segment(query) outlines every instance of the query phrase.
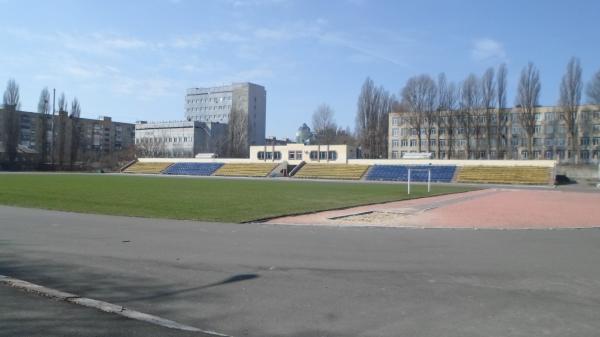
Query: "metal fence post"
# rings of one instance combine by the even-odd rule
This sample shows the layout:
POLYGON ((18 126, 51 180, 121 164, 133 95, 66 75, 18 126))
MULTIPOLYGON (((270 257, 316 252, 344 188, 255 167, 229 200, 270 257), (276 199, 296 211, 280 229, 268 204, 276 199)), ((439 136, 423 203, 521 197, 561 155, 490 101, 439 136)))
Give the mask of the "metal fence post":
POLYGON ((407 179, 408 185, 407 183, 408 187, 408 191, 407 192, 409 193, 406 193, 410 195, 410 190, 411 174, 411 170, 412 169, 408 168, 408 181, 407 179))

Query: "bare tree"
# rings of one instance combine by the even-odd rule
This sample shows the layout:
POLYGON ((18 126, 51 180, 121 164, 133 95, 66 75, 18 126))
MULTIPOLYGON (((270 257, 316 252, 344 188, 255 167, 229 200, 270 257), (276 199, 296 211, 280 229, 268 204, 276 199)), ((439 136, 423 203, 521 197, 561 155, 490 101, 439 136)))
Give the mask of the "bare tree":
POLYGON ((533 63, 531 61, 521 72, 517 91, 516 104, 520 108, 519 119, 520 125, 525 131, 527 138, 527 143, 528 155, 531 157, 533 145, 533 138, 535 133, 536 119, 536 109, 538 105, 541 86, 539 72, 533 63))
POLYGON ((71 104, 71 111, 70 115, 71 123, 71 138, 70 161, 70 165, 71 171, 78 158, 78 154, 80 145, 81 137, 81 128, 80 121, 81 107, 79 102, 75 96, 71 104))
POLYGON ((588 100, 593 104, 599 104, 600 106, 600 70, 599 70, 588 84, 586 92, 588 97, 588 100))
POLYGON ((228 127, 228 155, 231 157, 238 157, 240 158, 247 157, 248 153, 248 115, 239 109, 235 108, 231 110, 228 127))
POLYGON ((58 108, 59 112, 66 112, 68 107, 68 103, 65 96, 64 92, 59 96, 58 103, 58 108))
MULTIPOLYGON (((448 84, 446 78, 445 74, 441 73, 438 78, 438 101, 437 114, 438 132, 437 136, 438 142, 438 150, 441 150, 441 143, 440 139, 441 133, 441 128, 444 128, 445 132, 445 142, 446 158, 450 159, 452 156, 452 152, 454 140, 454 136, 456 132, 456 118, 455 118, 457 98, 457 92, 456 85, 453 83, 448 84)), ((438 158, 443 159, 440 155, 438 151, 438 158)))
POLYGON ((507 66, 503 63, 498 68, 496 79, 496 93, 497 97, 496 99, 497 103, 496 116, 496 147, 497 159, 503 159, 505 148, 504 144, 508 142, 507 136, 508 116, 506 99, 507 77, 507 66))
POLYGON ((350 128, 351 127, 346 127, 346 129, 341 128, 343 127, 338 127, 335 137, 335 143, 337 144, 354 145, 356 144, 356 139, 353 134, 350 128))
POLYGON ((448 109, 446 105, 448 98, 448 86, 446 77, 445 73, 441 73, 438 75, 437 86, 437 106, 435 120, 436 120, 437 128, 436 137, 437 159, 441 159, 441 153, 442 151, 440 138, 441 134, 441 128, 444 127, 444 119, 448 113, 448 109))
POLYGON ((15 110, 19 110, 21 105, 20 100, 20 91, 19 86, 14 79, 8 79, 7 86, 3 96, 3 106, 6 108, 10 106, 14 106, 15 110))
POLYGON ((4 126, 5 128, 4 132, 5 140, 4 138, 5 151, 8 157, 8 162, 10 166, 15 166, 16 161, 20 129, 20 124, 19 117, 17 112, 20 107, 20 98, 19 87, 14 79, 8 79, 7 86, 3 96, 3 105, 5 112, 4 126))
POLYGON ((477 146, 477 139, 473 139, 476 134, 476 129, 478 122, 478 113, 481 109, 481 94, 479 81, 476 75, 470 74, 462 83, 460 91, 459 112, 457 115, 458 124, 463 132, 466 148, 466 157, 471 158, 471 146, 474 142, 477 146))
POLYGON ((418 140, 418 152, 422 152, 421 146, 423 129, 426 129, 425 135, 427 140, 427 149, 430 153, 430 149, 431 125, 435 122, 436 112, 435 104, 436 96, 436 85, 432 78, 428 75, 420 75, 418 76, 409 78, 401 93, 402 101, 401 105, 408 109, 408 122, 412 129, 416 129, 416 133, 418 140))
POLYGON ((486 158, 491 160, 492 139, 493 127, 492 120, 497 118, 494 114, 497 96, 494 70, 493 68, 488 68, 483 75, 481 81, 481 86, 482 102, 484 113, 484 117, 486 141, 486 158))
POLYGON ((325 104, 321 104, 313 113, 312 118, 312 126, 314 131, 316 135, 316 139, 319 144, 325 144, 329 145, 334 141, 336 136, 337 126, 334 119, 334 111, 329 105, 325 104))
POLYGON ((68 103, 63 92, 61 94, 58 101, 59 114, 58 119, 58 143, 57 147, 58 149, 57 158, 59 168, 63 168, 65 157, 66 140, 67 126, 67 113, 68 103))
POLYGON ((389 94, 383 87, 376 87, 373 81, 368 77, 363 85, 358 99, 356 121, 356 129, 357 139, 361 149, 361 155, 365 158, 384 158, 387 154, 388 116, 394 104, 395 100, 394 96, 389 94))
POLYGON ((40 163, 45 163, 47 159, 48 149, 48 119, 50 111, 50 94, 48 88, 44 87, 41 92, 38 103, 38 109, 37 107, 38 114, 37 135, 39 147, 40 159, 40 163))
POLYGON ((577 126, 578 118, 578 111, 581 101, 581 95, 583 86, 582 77, 582 70, 579 59, 572 57, 567 66, 566 71, 562 78, 560 90, 559 106, 561 110, 560 117, 565 122, 570 138, 572 151, 574 162, 577 163, 578 153, 578 145, 577 138, 578 130, 577 126))

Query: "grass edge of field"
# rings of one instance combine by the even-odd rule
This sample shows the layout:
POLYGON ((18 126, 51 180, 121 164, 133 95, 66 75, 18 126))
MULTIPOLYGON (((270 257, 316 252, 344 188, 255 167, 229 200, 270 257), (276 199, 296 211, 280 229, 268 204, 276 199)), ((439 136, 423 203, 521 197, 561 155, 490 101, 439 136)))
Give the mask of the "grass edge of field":
MULTIPOLYGON (((306 211, 290 211, 290 212, 254 218, 234 220, 228 219, 202 218, 196 218, 189 216, 178 216, 174 214, 166 214, 160 215, 152 214, 146 215, 133 212, 133 214, 119 210, 116 211, 75 208, 56 206, 26 204, 18 202, 11 202, 1 201, 0 205, 29 209, 36 209, 77 214, 116 216, 145 219, 156 219, 186 221, 193 221, 219 223, 232 223, 236 224, 253 223, 259 223, 282 217, 312 214, 327 211, 342 210, 356 207, 419 199, 454 194, 464 193, 482 189, 482 188, 470 186, 458 186, 448 185, 444 187, 455 188, 455 190, 445 191, 430 195, 422 194, 412 197, 407 195, 401 196, 392 196, 375 201, 358 201, 339 206, 334 206, 313 209, 306 211)), ((285 183, 322 182, 335 184, 339 183, 344 184, 350 184, 356 182, 339 180, 331 181, 308 180, 290 181, 273 180, 269 182, 276 183, 281 182, 285 183)), ((219 178, 218 180, 228 181, 235 180, 242 181, 253 180, 254 179, 237 178, 219 178)), ((149 177, 145 175, 137 176, 151 179, 158 178, 169 179, 169 177, 149 177)), ((422 186, 426 184, 414 183, 418 186, 422 186)), ((114 177, 119 175, 110 175, 114 177)))

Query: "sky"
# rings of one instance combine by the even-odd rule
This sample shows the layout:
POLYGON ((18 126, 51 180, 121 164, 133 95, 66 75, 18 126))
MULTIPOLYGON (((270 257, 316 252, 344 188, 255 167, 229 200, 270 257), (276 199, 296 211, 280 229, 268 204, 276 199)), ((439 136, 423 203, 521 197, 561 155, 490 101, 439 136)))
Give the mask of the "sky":
POLYGON ((357 98, 367 76, 397 96, 409 77, 425 73, 435 76, 444 71, 450 80, 459 82, 471 73, 482 74, 486 68, 506 63, 509 70, 508 103, 513 103, 519 72, 530 60, 539 68, 542 82, 541 105, 553 105, 557 101, 561 76, 571 56, 580 57, 586 83, 600 67, 600 1, 556 1, 518 0, 462 1, 340 0, 336 1, 248 0, 46 1, 0 0, 0 84, 13 77, 21 87, 22 110, 35 111, 42 87, 65 93, 69 101, 76 96, 82 105, 82 117, 112 116, 113 120, 126 122, 180 120, 184 118, 185 88, 211 86, 248 81, 265 86, 267 93, 267 136, 292 137, 303 122, 310 124, 312 112, 322 103, 332 106, 338 126, 354 128, 357 98))

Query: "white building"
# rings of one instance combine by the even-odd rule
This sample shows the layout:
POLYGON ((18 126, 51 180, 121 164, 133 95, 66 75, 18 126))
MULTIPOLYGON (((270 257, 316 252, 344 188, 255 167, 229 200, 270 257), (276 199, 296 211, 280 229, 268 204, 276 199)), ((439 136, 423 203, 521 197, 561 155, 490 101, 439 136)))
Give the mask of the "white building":
POLYGON ((220 148, 224 142, 226 134, 226 125, 219 123, 205 123, 194 121, 183 121, 167 122, 149 123, 142 121, 135 124, 135 141, 138 154, 142 156, 165 157, 179 157, 192 158, 199 153, 209 153, 220 152, 220 148))
POLYGON ((197 121, 207 123, 221 123, 228 124, 231 111, 235 109, 248 115, 248 145, 263 145, 265 138, 266 108, 266 92, 264 87, 256 84, 246 82, 244 83, 234 83, 229 85, 205 88, 191 88, 187 90, 185 101, 185 116, 188 121, 197 121))
POLYGON ((349 159, 356 159, 356 149, 351 146, 342 144, 330 145, 307 145, 300 143, 291 143, 284 145, 274 145, 252 146, 250 148, 249 160, 252 162, 279 162, 286 161, 290 164, 295 165, 303 161, 307 163, 324 163, 347 164, 349 159))

